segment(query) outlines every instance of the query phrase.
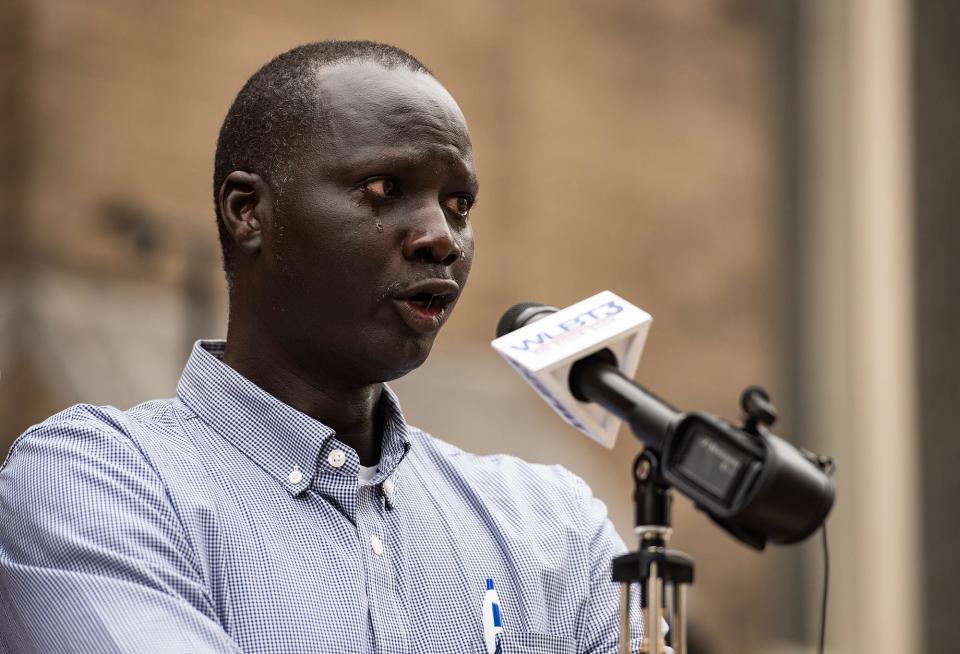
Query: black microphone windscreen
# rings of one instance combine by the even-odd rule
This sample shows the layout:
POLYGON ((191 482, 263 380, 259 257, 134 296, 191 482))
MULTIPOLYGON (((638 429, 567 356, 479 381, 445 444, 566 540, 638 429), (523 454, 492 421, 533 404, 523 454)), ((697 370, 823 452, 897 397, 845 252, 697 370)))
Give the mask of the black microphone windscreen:
POLYGON ((534 321, 558 310, 554 307, 536 302, 521 302, 509 308, 503 315, 498 323, 496 330, 497 339, 534 321))

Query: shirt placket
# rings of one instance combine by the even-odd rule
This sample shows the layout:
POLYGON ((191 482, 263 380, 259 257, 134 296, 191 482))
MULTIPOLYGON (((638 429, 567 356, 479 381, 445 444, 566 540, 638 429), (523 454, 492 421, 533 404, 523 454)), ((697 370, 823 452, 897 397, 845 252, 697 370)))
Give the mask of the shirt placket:
POLYGON ((370 651, 387 654, 408 653, 409 629, 408 617, 403 609, 397 586, 392 557, 401 555, 393 549, 394 543, 390 542, 386 521, 385 507, 386 497, 392 496, 393 481, 384 482, 385 490, 381 491, 381 484, 358 484, 359 461, 353 449, 331 437, 320 451, 320 467, 316 485, 317 491, 335 504, 356 527, 357 547, 363 572, 363 580, 357 580, 361 587, 368 613, 366 640, 370 651))
POLYGON ((359 488, 357 506, 357 529, 360 540, 360 549, 365 572, 366 589, 374 640, 374 651, 389 654, 409 652, 409 624, 398 591, 392 558, 402 556, 389 537, 384 506, 384 498, 378 485, 364 485, 359 488))

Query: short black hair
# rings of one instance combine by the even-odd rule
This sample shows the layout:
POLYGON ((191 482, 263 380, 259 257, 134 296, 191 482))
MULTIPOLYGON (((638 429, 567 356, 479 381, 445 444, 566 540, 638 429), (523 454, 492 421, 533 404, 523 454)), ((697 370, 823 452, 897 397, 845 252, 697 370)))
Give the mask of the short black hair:
POLYGON ((219 204, 219 191, 227 175, 237 170, 259 174, 279 196, 293 152, 303 146, 317 119, 316 73, 320 68, 344 62, 373 62, 389 69, 403 68, 432 75, 425 65, 409 53, 392 45, 366 40, 345 41, 331 40, 302 45, 277 56, 258 70, 245 84, 234 100, 220 129, 214 162, 213 195, 224 269, 229 283, 233 277, 232 239, 224 223, 219 204))

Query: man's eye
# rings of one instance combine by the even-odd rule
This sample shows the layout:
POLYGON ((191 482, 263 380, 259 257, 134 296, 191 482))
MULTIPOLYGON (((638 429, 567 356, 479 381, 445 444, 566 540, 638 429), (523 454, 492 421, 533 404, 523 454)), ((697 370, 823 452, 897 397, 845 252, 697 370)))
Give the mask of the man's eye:
POLYGON ((394 198, 401 196, 401 189, 398 180, 387 178, 382 178, 369 181, 364 184, 364 190, 380 198, 394 198))
POLYGON ((452 196, 445 201, 444 205, 446 208, 464 218, 468 217, 473 201, 469 196, 452 196))

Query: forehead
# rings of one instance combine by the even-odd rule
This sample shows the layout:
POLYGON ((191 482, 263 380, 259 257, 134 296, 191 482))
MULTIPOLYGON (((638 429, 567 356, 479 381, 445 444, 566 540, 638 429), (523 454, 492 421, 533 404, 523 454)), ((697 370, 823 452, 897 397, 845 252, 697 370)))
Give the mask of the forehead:
POLYGON ((472 148, 466 122, 457 104, 444 87, 430 75, 403 69, 387 69, 375 63, 363 62, 339 64, 321 69, 317 74, 318 90, 322 129, 323 157, 333 164, 347 164, 360 159, 390 155, 434 160, 455 159, 472 168, 472 148))

